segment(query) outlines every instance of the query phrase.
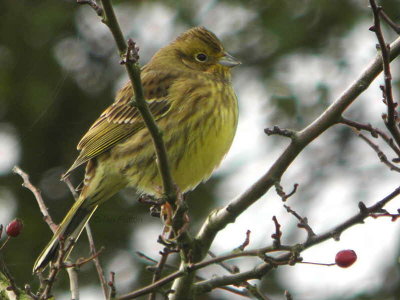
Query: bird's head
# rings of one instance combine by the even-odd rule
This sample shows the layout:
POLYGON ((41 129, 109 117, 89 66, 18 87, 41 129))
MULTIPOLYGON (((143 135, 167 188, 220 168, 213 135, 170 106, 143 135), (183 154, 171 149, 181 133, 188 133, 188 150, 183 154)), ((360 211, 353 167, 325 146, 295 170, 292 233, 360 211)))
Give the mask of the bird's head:
POLYGON ((230 67, 231 68, 240 64, 240 62, 225 51, 221 42, 213 33, 203 27, 195 27, 183 33, 174 41, 172 43, 158 51, 153 58, 154 62, 155 63, 162 58, 164 62, 168 59, 169 64, 177 68, 183 68, 203 72, 219 74, 223 76, 229 76, 230 67))

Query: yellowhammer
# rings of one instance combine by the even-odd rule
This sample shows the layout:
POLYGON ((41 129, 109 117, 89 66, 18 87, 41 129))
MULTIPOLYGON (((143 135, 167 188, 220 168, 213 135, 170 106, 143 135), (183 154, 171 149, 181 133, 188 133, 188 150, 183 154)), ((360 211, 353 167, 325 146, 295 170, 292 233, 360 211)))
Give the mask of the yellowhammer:
MULTIPOLYGON (((188 30, 167 46, 159 50, 142 70, 141 75, 146 101, 163 134, 173 178, 180 191, 184 192, 192 189, 210 176, 214 169, 218 166, 230 147, 236 130, 238 114, 237 100, 231 84, 230 69, 240 63, 227 53, 218 39, 214 34, 203 27, 197 27, 188 30)), ((63 247, 67 248, 72 240, 76 241, 88 221, 99 205, 126 186, 133 186, 140 192, 158 196, 161 191, 161 182, 151 137, 137 109, 129 104, 133 96, 133 92, 130 82, 118 92, 115 102, 102 113, 78 144, 79 156, 64 176, 68 176, 78 165, 87 164, 83 188, 77 201, 67 214, 49 243, 38 258, 34 266, 35 273, 46 267, 57 255, 60 245, 60 237, 64 238, 63 247)))

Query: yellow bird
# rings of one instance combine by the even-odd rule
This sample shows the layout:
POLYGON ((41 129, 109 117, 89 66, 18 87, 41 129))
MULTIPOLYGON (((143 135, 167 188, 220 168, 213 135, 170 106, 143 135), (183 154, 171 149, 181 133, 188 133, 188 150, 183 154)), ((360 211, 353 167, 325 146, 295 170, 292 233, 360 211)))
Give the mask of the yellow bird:
MULTIPOLYGON (((241 63, 227 53, 219 40, 214 34, 203 27, 195 27, 185 32, 168 45, 158 51, 143 68, 141 74, 145 98, 154 117, 163 134, 173 179, 181 192, 189 191, 208 178, 221 161, 231 146, 237 126, 238 112, 237 100, 231 84, 231 68, 241 63)), ((70 243, 77 240, 85 225, 99 205, 123 188, 128 186, 136 188, 140 192, 160 197, 162 184, 157 165, 155 152, 151 137, 137 109, 129 104, 133 96, 132 84, 128 83, 117 94, 115 102, 101 114, 78 144, 79 156, 64 176, 68 176, 72 171, 82 164, 86 164, 84 184, 78 199, 66 215, 55 234, 37 259, 33 268, 34 272, 42 270, 57 256, 60 245, 60 237, 64 240, 62 247, 72 249, 70 243)))

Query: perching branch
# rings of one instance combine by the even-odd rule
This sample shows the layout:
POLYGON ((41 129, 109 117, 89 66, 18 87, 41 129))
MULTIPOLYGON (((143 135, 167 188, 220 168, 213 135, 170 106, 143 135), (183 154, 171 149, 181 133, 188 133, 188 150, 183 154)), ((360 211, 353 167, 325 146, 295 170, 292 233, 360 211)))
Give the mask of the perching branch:
POLYGON ((174 204, 177 197, 177 192, 174 185, 169 165, 166 148, 162 137, 162 133, 158 127, 151 113, 145 100, 140 75, 140 67, 137 61, 138 57, 138 49, 131 39, 126 43, 122 32, 116 17, 110 0, 101 0, 103 11, 102 19, 103 23, 107 25, 111 32, 118 48, 120 55, 123 59, 124 64, 132 85, 134 92, 134 102, 142 117, 146 126, 149 131, 153 141, 156 153, 159 171, 162 179, 163 191, 168 201, 174 208, 174 204))

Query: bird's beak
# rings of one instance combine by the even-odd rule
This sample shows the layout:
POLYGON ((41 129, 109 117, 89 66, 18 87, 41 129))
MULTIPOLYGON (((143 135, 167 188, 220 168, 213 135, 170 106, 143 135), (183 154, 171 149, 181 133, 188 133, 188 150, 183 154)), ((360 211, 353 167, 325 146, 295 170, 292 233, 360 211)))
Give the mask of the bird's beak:
POLYGON ((230 67, 231 68, 241 64, 241 62, 232 56, 228 53, 225 52, 224 55, 218 61, 219 64, 226 67, 230 67))

